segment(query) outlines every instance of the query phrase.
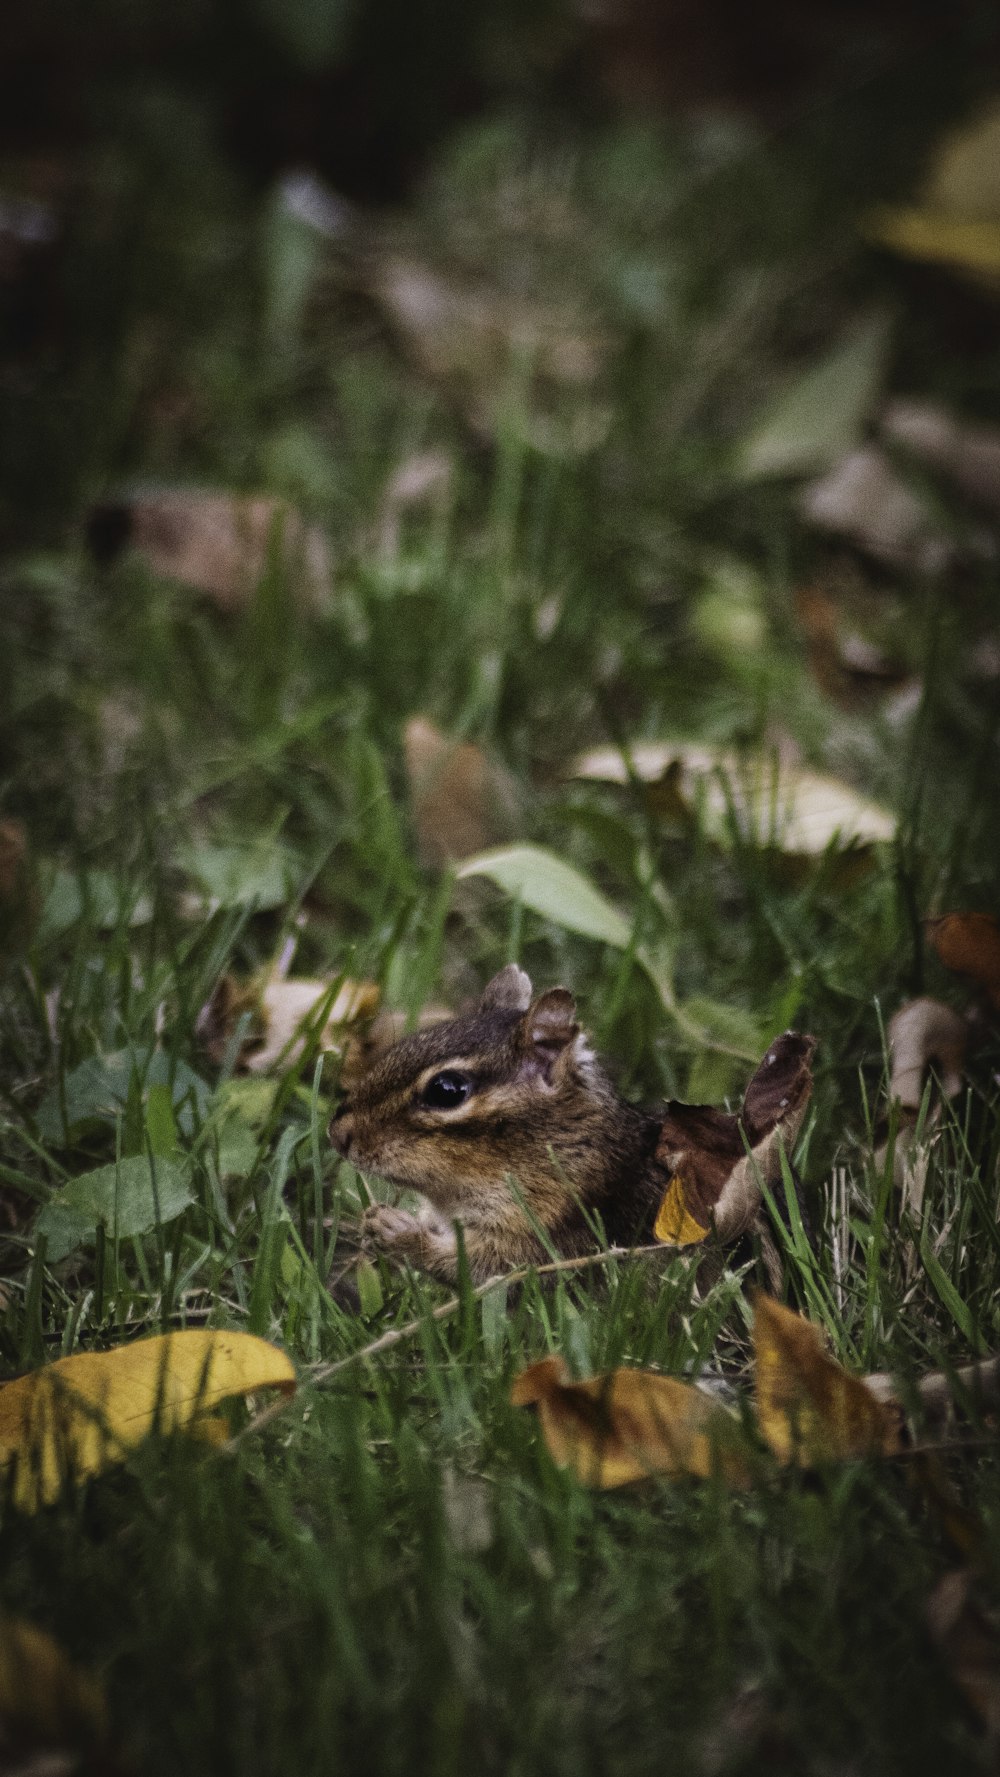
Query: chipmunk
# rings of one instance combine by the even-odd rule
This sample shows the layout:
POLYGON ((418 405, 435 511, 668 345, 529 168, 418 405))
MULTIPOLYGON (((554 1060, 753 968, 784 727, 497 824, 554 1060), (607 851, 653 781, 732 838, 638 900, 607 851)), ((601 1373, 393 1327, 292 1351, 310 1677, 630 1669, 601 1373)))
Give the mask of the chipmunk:
POLYGON ((567 988, 554 987, 533 998, 532 981, 512 963, 493 977, 472 1010, 398 1040, 365 1072, 328 1127, 337 1152, 363 1170, 423 1194, 430 1208, 424 1215, 380 1204, 365 1211, 364 1233, 367 1244, 448 1281, 457 1277, 458 1247, 454 1224, 460 1225, 470 1271, 477 1282, 518 1266, 543 1262, 550 1256, 536 1229, 540 1227, 560 1255, 575 1255, 595 1247, 595 1211, 611 1244, 634 1244, 648 1234, 670 1175, 655 1157, 662 1121, 619 1098, 577 1021, 575 1001, 567 988))

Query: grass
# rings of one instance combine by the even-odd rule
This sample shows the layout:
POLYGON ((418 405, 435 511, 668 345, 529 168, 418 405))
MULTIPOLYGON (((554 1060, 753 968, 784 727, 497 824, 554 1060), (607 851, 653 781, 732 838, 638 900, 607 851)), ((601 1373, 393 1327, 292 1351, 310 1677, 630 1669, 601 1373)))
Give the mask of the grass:
MULTIPOLYGON (((728 443, 774 385, 859 310, 890 300, 915 383, 941 394, 943 371, 909 312, 906 276, 859 249, 836 199, 786 146, 628 134, 555 159, 511 125, 456 149, 408 225, 445 257, 570 298, 614 336, 594 400, 608 416, 601 441, 580 455, 539 449, 523 367, 482 375, 498 416, 488 448, 469 433, 464 389, 418 373, 347 277, 340 250, 316 248, 308 299, 290 305, 272 207, 236 190, 206 148, 165 170, 88 168, 68 252, 77 373, 71 402, 34 366, 25 450, 41 477, 1 571, 3 815, 28 825, 31 918, 11 923, 2 995, 3 1203, 9 1205, 0 1347, 8 1374, 62 1353, 187 1323, 243 1327, 285 1344, 302 1370, 296 1401, 227 1455, 161 1441, 33 1519, 6 1511, 0 1531, 4 1607, 44 1626, 107 1686, 116 1743, 141 1771, 663 1771, 989 1769, 989 1750, 924 1625, 932 1585, 962 1558, 911 1462, 851 1464, 808 1478, 768 1469, 745 1495, 704 1483, 593 1497, 555 1469, 508 1387, 523 1364, 557 1351, 580 1376, 623 1361, 746 1381, 749 1309, 739 1270, 698 1281, 696 1260, 666 1254, 459 1298, 381 1265, 361 1275, 357 1300, 325 1287, 368 1187, 335 1163, 325 1136, 337 1070, 310 1051, 272 1087, 208 1063, 197 1020, 221 972, 261 969, 296 935, 296 972, 373 979, 409 1014, 434 997, 458 1001, 514 956, 542 983, 567 982, 628 1093, 722 1098, 737 1091, 746 1066, 677 1032, 634 952, 604 948, 420 863, 402 766, 401 724, 417 710, 502 757, 522 794, 522 836, 555 849, 601 886, 710 1026, 768 1037, 792 1022, 820 1038, 814 1107, 799 1155, 813 1233, 784 1236, 788 1297, 823 1325, 843 1363, 915 1374, 998 1346, 996 1035, 989 1030, 931 1144, 923 1225, 913 1227, 872 1144, 885 1101, 884 1020, 912 992, 965 997, 924 948, 922 914, 996 902, 997 696, 969 678, 970 648, 989 628, 994 569, 869 591, 920 691, 916 709, 896 718, 879 697, 844 710, 810 675, 791 596, 830 556, 798 523, 786 487, 739 485, 726 469, 728 443), (732 744, 782 738, 892 806, 900 839, 847 871, 832 853, 806 867, 740 837, 722 848, 642 795, 567 779, 564 764, 581 745, 668 734, 732 744), (244 609, 230 617, 130 555, 102 570, 81 545, 83 513, 124 482, 156 477, 275 491, 325 526, 338 568, 328 609, 304 612, 277 550, 244 609), (191 1204, 134 1240, 79 1232, 59 1257, 35 1235, 35 1211, 92 1168, 140 1155, 187 1157, 191 1204), (406 509, 385 546, 385 486, 398 465, 434 448, 452 465, 444 506, 406 509), (489 259, 512 184, 538 201, 519 258, 489 259), (560 259, 543 226, 553 190, 563 205, 560 259), (86 224, 103 202, 111 217, 99 241, 86 224)), ((997 1452, 987 1438, 943 1457, 950 1486, 980 1527, 984 1574, 998 1578, 997 1452)))

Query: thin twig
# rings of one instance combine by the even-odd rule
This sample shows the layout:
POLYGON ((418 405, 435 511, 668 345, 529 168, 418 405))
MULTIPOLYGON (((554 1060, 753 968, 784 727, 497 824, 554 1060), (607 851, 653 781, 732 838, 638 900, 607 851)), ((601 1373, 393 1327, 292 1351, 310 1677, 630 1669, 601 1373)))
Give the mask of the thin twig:
MULTIPOLYGON (((318 1386, 354 1365, 375 1357, 415 1336, 428 1321, 443 1321, 457 1312, 465 1300, 479 1300, 496 1289, 519 1284, 533 1275, 541 1276, 587 1269, 617 1259, 627 1259, 658 1253, 673 1253, 677 1250, 658 1243, 632 1247, 610 1247, 591 1254, 520 1268, 512 1272, 499 1275, 474 1288, 467 1298, 455 1296, 402 1326, 390 1329, 368 1344, 338 1360, 311 1367, 306 1373, 309 1383, 318 1386)), ((221 1447, 228 1452, 236 1451, 245 1438, 269 1425, 283 1413, 295 1396, 279 1397, 221 1447)))
MULTIPOLYGON (((994 1355, 954 1370, 937 1370, 929 1373, 915 1382, 913 1390, 928 1418, 932 1420, 945 1419, 957 1405, 955 1395, 964 1391, 976 1402, 984 1407, 994 1408, 1000 1405, 1000 1355, 994 1355)), ((890 1372, 878 1372, 861 1378, 869 1392, 882 1402, 896 1402, 905 1408, 907 1399, 890 1372)))

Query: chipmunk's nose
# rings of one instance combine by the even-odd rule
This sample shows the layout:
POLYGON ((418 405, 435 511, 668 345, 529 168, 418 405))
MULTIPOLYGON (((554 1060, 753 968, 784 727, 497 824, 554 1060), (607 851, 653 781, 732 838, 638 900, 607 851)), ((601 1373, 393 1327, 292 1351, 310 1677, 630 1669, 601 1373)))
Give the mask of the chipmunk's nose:
POLYGON ((354 1132, 353 1116, 345 1106, 332 1118, 328 1126, 328 1135, 331 1142, 342 1157, 349 1158, 354 1132))

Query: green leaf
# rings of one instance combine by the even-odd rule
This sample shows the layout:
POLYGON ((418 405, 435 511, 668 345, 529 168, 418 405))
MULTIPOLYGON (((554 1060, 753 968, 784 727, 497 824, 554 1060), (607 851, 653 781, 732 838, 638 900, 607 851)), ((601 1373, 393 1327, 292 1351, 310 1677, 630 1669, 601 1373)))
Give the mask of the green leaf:
POLYGON ((178 864, 203 892, 207 911, 249 905, 265 912, 282 906, 293 898, 298 884, 298 869, 291 857, 276 843, 239 845, 202 842, 185 847, 178 857, 178 864))
POLYGON ((114 930, 123 924, 133 927, 150 922, 154 907, 151 898, 125 886, 109 873, 99 870, 72 872, 59 867, 47 871, 43 866, 43 899, 37 937, 43 943, 59 937, 86 918, 100 930, 114 930))
POLYGON ((150 1148, 154 1155, 164 1157, 172 1155, 177 1151, 178 1145, 177 1127, 173 1107, 173 1096, 170 1086, 164 1082, 156 1082, 149 1087, 145 1115, 145 1126, 150 1148))
POLYGON ((740 1008, 726 1005, 703 996, 694 996, 680 1003, 680 1009, 689 1024, 700 1029, 707 1044, 724 1045, 724 1051, 732 1055, 746 1054, 750 1059, 759 1056, 766 1046, 765 1034, 759 1022, 740 1008))
POLYGON ((632 938, 632 928, 612 904, 577 870, 549 851, 531 844, 493 850, 467 859, 458 868, 457 877, 485 876, 526 907, 563 928, 622 949, 627 948, 632 938))
POLYGON ((766 408, 736 454, 734 470, 739 479, 812 474, 829 466, 858 443, 864 423, 871 411, 886 371, 890 330, 884 316, 878 315, 865 320, 827 355, 805 373, 766 408))
POLYGON ((66 1075, 61 1090, 55 1087, 44 1096, 36 1113, 36 1128, 42 1140, 57 1145, 70 1145, 90 1123, 115 1123, 126 1111, 131 1083, 136 1080, 143 1095, 160 1085, 170 1090, 173 1115, 183 1135, 193 1134, 196 1120, 204 1120, 209 1105, 209 1088, 184 1061, 173 1059, 162 1050, 151 1051, 139 1049, 89 1057, 66 1075))
POLYGON ((36 1222, 36 1233, 47 1235, 49 1260, 56 1261, 79 1245, 92 1241, 100 1224, 110 1236, 134 1239, 179 1216, 194 1200, 189 1183, 188 1168, 177 1161, 164 1158, 155 1162, 155 1191, 153 1169, 147 1156, 137 1156, 83 1174, 61 1189, 42 1210, 36 1222))
POLYGON ((978 1349, 979 1344, 972 1314, 934 1253, 927 1238, 926 1228, 921 1243, 921 1258, 928 1277, 941 1301, 950 1314, 970 1348, 978 1349))

